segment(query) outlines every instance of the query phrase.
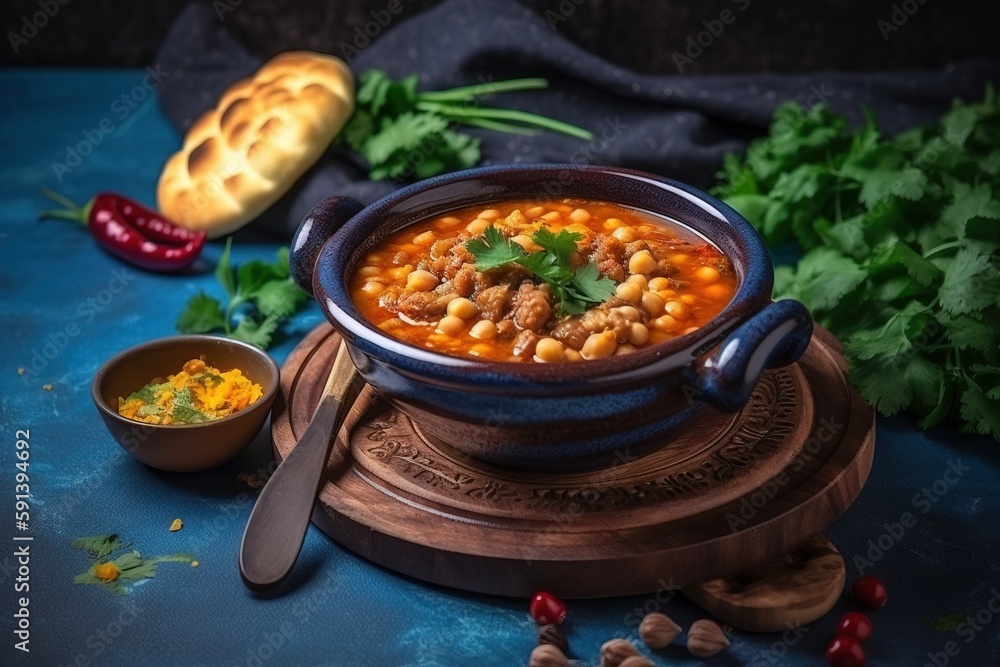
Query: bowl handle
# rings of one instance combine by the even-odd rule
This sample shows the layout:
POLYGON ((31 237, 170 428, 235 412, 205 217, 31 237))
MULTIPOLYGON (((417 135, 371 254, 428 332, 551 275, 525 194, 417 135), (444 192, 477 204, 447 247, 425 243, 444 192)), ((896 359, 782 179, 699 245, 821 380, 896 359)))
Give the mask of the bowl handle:
POLYGON ((684 389, 687 396, 726 411, 736 411, 746 403, 754 386, 765 369, 788 365, 796 361, 805 353, 812 335, 813 323, 810 313, 803 304, 794 300, 782 300, 771 303, 727 336, 717 348, 717 352, 703 361, 702 365, 695 370, 693 381, 684 389))
POLYGON ((364 208, 362 204, 348 197, 334 196, 325 199, 317 204, 302 220, 291 242, 289 260, 291 274, 298 287, 313 296, 313 279, 315 266, 323 246, 346 222, 364 208))

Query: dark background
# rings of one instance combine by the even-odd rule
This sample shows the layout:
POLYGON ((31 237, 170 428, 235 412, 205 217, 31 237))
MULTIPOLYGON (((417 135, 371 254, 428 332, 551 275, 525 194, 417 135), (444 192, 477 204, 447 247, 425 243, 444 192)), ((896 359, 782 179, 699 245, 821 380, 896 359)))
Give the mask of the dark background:
MULTIPOLYGON (((613 62, 642 73, 677 74, 672 53, 685 50, 687 39, 706 29, 702 22, 716 19, 725 8, 733 9, 739 18, 725 29, 731 33, 682 70, 686 74, 721 72, 800 71, 824 69, 863 70, 934 68, 976 56, 1000 56, 1000 2, 975 2, 967 0, 822 0, 778 3, 761 0, 696 0, 661 2, 641 0, 519 0, 542 15, 548 10, 567 17, 554 25, 562 35, 613 62), (877 21, 890 21, 894 8, 907 23, 884 38, 877 21)), ((0 12, 5 39, 0 49, 0 63, 7 65, 98 66, 143 66, 150 63, 171 22, 188 0, 70 0, 63 6, 56 0, 6 0, 0 12), (15 54, 9 34, 24 31, 24 19, 41 11, 40 3, 59 10, 15 54)), ((251 0, 214 0, 226 26, 254 53, 264 59, 286 49, 305 48, 341 55, 340 42, 352 42, 356 28, 372 20, 370 11, 385 9, 390 0, 339 0, 331 2, 263 2, 251 0)), ((441 0, 400 0, 404 9, 397 19, 412 16, 441 0)))

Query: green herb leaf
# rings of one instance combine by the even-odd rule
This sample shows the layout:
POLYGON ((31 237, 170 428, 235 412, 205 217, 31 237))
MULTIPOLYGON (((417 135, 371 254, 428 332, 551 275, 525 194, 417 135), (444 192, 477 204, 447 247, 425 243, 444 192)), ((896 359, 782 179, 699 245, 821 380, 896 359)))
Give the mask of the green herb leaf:
POLYGON ((485 229, 483 237, 470 239, 466 244, 467 249, 472 253, 476 260, 475 266, 478 271, 486 271, 506 265, 525 256, 525 251, 521 246, 511 241, 506 237, 495 226, 491 225, 485 229))
POLYGON ((224 250, 218 261, 215 273, 217 279, 231 299, 237 295, 237 288, 235 275, 231 265, 231 255, 232 237, 228 237, 226 243, 224 250))
POLYGON ((270 344, 272 336, 278 327, 280 319, 275 316, 270 316, 259 322, 249 317, 242 319, 232 333, 233 337, 258 347, 265 350, 270 344))
POLYGON ((256 306, 265 317, 286 318, 292 315, 308 300, 308 296, 297 287, 291 279, 271 280, 256 291, 256 306))
POLYGON ((124 543, 120 540, 118 534, 110 534, 110 535, 86 537, 76 539, 70 544, 70 548, 84 550, 94 559, 100 559, 123 547, 124 543))
POLYGON ((615 294, 616 290, 616 282, 600 274, 595 263, 589 262, 578 269, 575 273, 571 282, 567 285, 567 289, 580 299, 589 303, 602 303, 615 294))
POLYGON ((220 303, 217 299, 207 296, 203 291, 199 292, 189 300, 185 309, 177 319, 176 327, 179 332, 190 334, 205 333, 225 328, 225 318, 220 303))

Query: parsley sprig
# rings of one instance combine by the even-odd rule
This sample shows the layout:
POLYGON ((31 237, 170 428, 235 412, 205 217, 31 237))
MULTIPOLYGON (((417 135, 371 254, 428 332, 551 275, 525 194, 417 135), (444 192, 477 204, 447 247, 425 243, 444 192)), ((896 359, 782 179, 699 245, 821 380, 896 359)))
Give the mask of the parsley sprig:
POLYGON ((544 250, 530 253, 503 235, 499 229, 491 225, 485 229, 483 236, 466 241, 466 247, 476 258, 476 270, 486 271, 514 263, 521 265, 549 285, 558 302, 561 314, 574 315, 583 313, 589 305, 602 303, 615 294, 616 286, 613 281, 599 273, 596 265, 590 262, 574 270, 572 264, 573 253, 577 251, 577 242, 584 238, 581 234, 564 230, 554 233, 544 228, 537 230, 530 238, 544 250))
POLYGON ((308 301, 308 296, 296 286, 290 276, 287 248, 280 248, 274 263, 257 260, 251 261, 237 267, 231 264, 232 239, 230 236, 216 267, 215 276, 226 292, 228 299, 225 304, 201 291, 190 299, 186 308, 177 319, 176 328, 183 333, 205 333, 221 331, 227 336, 266 349, 279 326, 308 301))
POLYGON ((500 93, 547 88, 548 82, 541 78, 526 78, 461 87, 442 91, 417 91, 418 76, 414 74, 398 81, 392 80, 383 70, 371 69, 361 75, 356 97, 356 110, 338 137, 368 162, 370 179, 424 178, 444 172, 476 166, 481 157, 480 140, 452 128, 458 124, 509 133, 531 135, 543 130, 557 131, 586 141, 593 138, 592 133, 564 122, 520 110, 483 107, 479 103, 481 99, 500 93))
POLYGON ((822 104, 806 111, 791 103, 777 109, 769 136, 751 142, 744 159, 728 155, 717 192, 752 221, 772 248, 793 239, 805 252, 795 266, 781 266, 776 269, 775 295, 803 300, 817 320, 844 341, 853 380, 867 399, 886 415, 906 410, 920 417, 919 425, 926 429, 951 416, 965 431, 1000 436, 1000 104, 991 86, 980 104, 956 103, 937 123, 884 138, 870 113, 858 131, 822 104))

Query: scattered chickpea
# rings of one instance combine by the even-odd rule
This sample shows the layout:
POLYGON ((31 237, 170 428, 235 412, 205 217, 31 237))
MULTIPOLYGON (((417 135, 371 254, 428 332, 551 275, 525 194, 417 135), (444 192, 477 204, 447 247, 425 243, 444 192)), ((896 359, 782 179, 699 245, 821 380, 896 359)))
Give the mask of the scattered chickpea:
POLYGON ((530 219, 534 219, 542 216, 545 212, 545 208, 542 206, 535 206, 530 208, 525 211, 525 216, 530 219))
POLYGON ((684 319, 688 314, 688 309, 682 302, 674 300, 665 302, 664 309, 665 313, 677 319, 684 319))
POLYGON ((579 352, 574 349, 570 348, 565 348, 564 352, 566 360, 572 362, 580 361, 582 358, 579 352))
POLYGON ((650 334, 648 329, 644 324, 637 322, 633 322, 631 326, 628 338, 628 342, 633 345, 638 346, 645 344, 649 339, 650 334))
POLYGON ((558 211, 551 211, 541 216, 541 218, 550 222, 561 219, 561 213, 558 211))
POLYGON ((376 266, 365 266, 358 270, 358 276, 364 278, 373 277, 377 276, 381 274, 381 269, 376 266))
POLYGON ((621 220, 617 218, 609 218, 605 221, 604 226, 609 229, 616 229, 625 226, 625 223, 621 220))
POLYGON ((423 247, 430 247, 435 241, 437 236, 434 231, 429 230, 414 237, 413 244, 423 247))
POLYGON ((729 289, 724 285, 716 284, 712 284, 703 288, 702 293, 707 299, 722 299, 730 296, 729 289))
POLYGON ((461 220, 459 218, 452 216, 448 216, 440 219, 440 223, 445 225, 452 226, 456 225, 461 224, 461 220))
POLYGON ((641 301, 644 309, 648 312, 651 317, 656 317, 664 312, 664 300, 658 295, 651 292, 644 292, 641 301))
POLYGON ((500 211, 495 209, 487 209, 483 211, 477 216, 481 219, 489 221, 494 221, 500 217, 501 215, 500 211))
POLYGON ((492 340, 497 334, 497 329, 495 324, 489 320, 481 320, 473 326, 469 333, 471 337, 482 340, 492 340))
POLYGON ((630 273, 637 273, 647 275, 655 269, 657 265, 657 261, 648 250, 641 250, 630 257, 629 262, 629 269, 630 273))
POLYGON ((623 282, 618 285, 616 289, 616 295, 623 300, 629 303, 636 303, 640 301, 643 295, 642 289, 636 284, 628 282, 623 282))
POLYGON ((627 227, 619 227, 612 232, 612 236, 623 243, 630 243, 634 241, 635 237, 633 231, 627 227))
POLYGON ((434 289, 440 282, 438 278, 431 272, 421 269, 417 269, 408 274, 406 282, 406 288, 417 291, 428 291, 434 289))
POLYGON ((627 278, 626 282, 632 283, 638 285, 641 289, 646 290, 648 286, 648 282, 646 277, 640 274, 632 274, 627 278))
POLYGON ((689 260, 689 255, 685 253, 675 253, 668 256, 670 262, 675 265, 680 265, 685 263, 689 260))
POLYGON ((463 297, 458 297, 449 302, 447 308, 447 315, 454 316, 467 320, 475 316, 479 311, 478 307, 470 299, 463 297))
POLYGON ((586 222, 592 217, 589 211, 587 211, 584 209, 577 208, 570 213, 569 217, 573 222, 582 223, 586 222))
POLYGON ((669 289, 671 288, 670 281, 664 277, 657 277, 648 281, 648 290, 657 292, 669 289))
POLYGON ((626 343, 619 344, 614 353, 614 356, 620 356, 632 353, 636 350, 635 346, 630 343, 626 342, 626 343))
POLYGON ((617 342, 613 331, 606 331, 604 332, 591 334, 585 342, 581 351, 581 356, 588 360, 604 358, 612 355, 617 347, 617 342))
POLYGON ((462 318, 452 315, 447 315, 439 321, 435 331, 442 334, 453 336, 459 333, 465 326, 465 322, 462 318))
POLYGON ((675 331, 678 327, 678 323, 676 319, 669 315, 663 315, 652 320, 650 323, 652 327, 664 331, 670 332, 675 331))
POLYGON ((626 319, 632 322, 637 322, 641 321, 641 315, 637 308, 630 306, 620 306, 614 309, 626 319))
POLYGON ((693 275, 693 279, 699 282, 706 283, 712 283, 718 280, 720 276, 718 270, 713 267, 707 266, 702 266, 695 270, 693 275))
POLYGON ((697 298, 693 295, 689 294, 684 294, 679 297, 680 301, 687 305, 693 305, 697 302, 697 298))
POLYGON ((543 248, 536 243, 531 237, 525 234, 520 234, 511 238, 511 241, 519 245, 528 253, 543 251, 543 248))
POLYGON ((477 219, 469 223, 466 228, 467 232, 474 236, 482 234, 491 223, 485 219, 477 218, 477 219))
POLYGON ((365 283, 361 288, 361 292, 368 296, 373 297, 380 295, 385 290, 387 286, 380 282, 374 280, 365 283))
POLYGON ((565 361, 565 353, 562 343, 552 338, 546 337, 538 340, 536 344, 534 358, 538 361, 545 363, 553 363, 565 361))

